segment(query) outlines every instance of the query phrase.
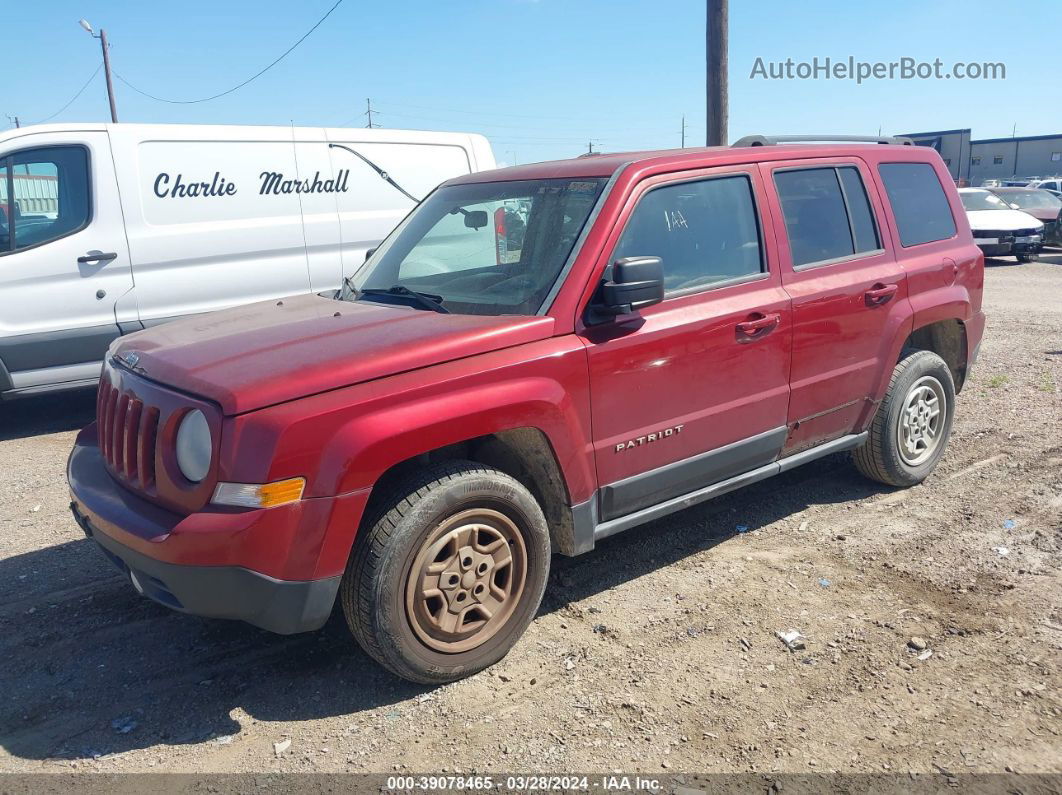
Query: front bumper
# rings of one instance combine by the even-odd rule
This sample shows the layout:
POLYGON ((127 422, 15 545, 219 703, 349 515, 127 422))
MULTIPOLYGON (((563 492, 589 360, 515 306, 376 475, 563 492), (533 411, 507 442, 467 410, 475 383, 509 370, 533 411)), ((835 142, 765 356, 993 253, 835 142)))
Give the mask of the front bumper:
POLYGON ((80 434, 68 462, 67 472, 71 493, 71 510, 78 525, 128 577, 138 592, 172 609, 200 616, 242 620, 273 632, 288 634, 321 628, 330 615, 367 493, 306 500, 277 508, 257 510, 205 510, 185 516, 173 514, 121 487, 108 473, 96 442, 93 425, 80 434))
POLYGON ((111 562, 125 574, 139 593, 171 609, 204 617, 240 620, 279 634, 290 634, 318 629, 324 625, 332 611, 341 577, 307 581, 282 581, 244 568, 225 566, 191 566, 162 562, 137 552, 99 531, 75 501, 70 504, 75 520, 89 538, 93 539, 111 562))

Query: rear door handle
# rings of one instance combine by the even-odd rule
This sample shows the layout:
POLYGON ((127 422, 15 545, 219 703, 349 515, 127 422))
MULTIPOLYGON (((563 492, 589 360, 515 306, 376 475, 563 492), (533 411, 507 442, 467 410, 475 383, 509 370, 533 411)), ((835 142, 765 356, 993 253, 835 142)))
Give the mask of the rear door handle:
POLYGON ((748 320, 739 323, 735 326, 739 336, 739 341, 747 341, 767 335, 771 331, 780 323, 780 313, 771 313, 764 315, 759 315, 748 320))
POLYGON ((108 253, 91 253, 78 257, 77 262, 80 264, 87 264, 99 262, 106 262, 116 259, 118 253, 112 252, 108 253))
POLYGON ((877 306, 885 304, 895 295, 898 290, 898 284, 883 284, 879 283, 864 293, 867 306, 877 306))

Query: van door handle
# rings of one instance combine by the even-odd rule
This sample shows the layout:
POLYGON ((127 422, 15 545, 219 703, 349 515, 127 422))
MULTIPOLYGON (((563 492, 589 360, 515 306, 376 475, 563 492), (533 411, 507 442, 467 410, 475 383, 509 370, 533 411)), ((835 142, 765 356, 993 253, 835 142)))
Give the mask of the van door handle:
POLYGON ((884 284, 878 283, 864 293, 867 306, 879 306, 885 304, 895 295, 898 290, 898 285, 894 284, 884 284))
POLYGON ((759 315, 748 320, 740 322, 736 325, 738 336, 740 342, 745 342, 765 336, 779 324, 780 320, 780 313, 772 313, 764 315, 756 313, 759 315))
POLYGON ((105 262, 113 260, 117 258, 117 253, 113 252, 108 253, 91 253, 78 257, 77 262, 80 264, 86 264, 100 262, 105 262))

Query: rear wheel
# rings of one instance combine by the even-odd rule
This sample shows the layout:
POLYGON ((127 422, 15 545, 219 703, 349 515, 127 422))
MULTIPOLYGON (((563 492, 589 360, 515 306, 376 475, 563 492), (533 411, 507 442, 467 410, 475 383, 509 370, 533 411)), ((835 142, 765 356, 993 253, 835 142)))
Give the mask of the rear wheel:
POLYGON ((351 631, 368 654, 396 674, 419 683, 438 684, 468 676, 500 660, 517 641, 531 621, 541 600, 549 570, 550 547, 547 525, 538 503, 522 484, 498 470, 470 462, 452 462, 429 469, 401 484, 382 507, 378 520, 358 539, 341 587, 341 602, 351 631))
POLYGON ((1015 256, 1019 262, 1024 263, 1029 263, 1035 261, 1037 258, 1035 254, 1019 254, 1015 256))
POLYGON ((947 364, 935 353, 928 351, 913 351, 896 365, 885 396, 872 423, 867 441, 853 452, 854 463, 865 476, 889 485, 904 487, 918 484, 932 472, 945 450, 952 426, 955 400, 954 382, 947 364))

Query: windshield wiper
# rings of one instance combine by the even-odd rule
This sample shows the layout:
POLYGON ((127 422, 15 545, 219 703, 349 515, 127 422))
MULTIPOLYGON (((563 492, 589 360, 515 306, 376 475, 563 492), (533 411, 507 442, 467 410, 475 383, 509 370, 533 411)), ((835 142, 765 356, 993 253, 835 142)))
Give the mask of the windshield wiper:
POLYGON ((339 148, 349 152, 357 157, 378 173, 378 175, 393 187, 416 204, 421 201, 412 195, 391 178, 389 174, 362 154, 351 148, 342 144, 334 143, 328 143, 329 148, 339 148))
POLYGON ((443 300, 442 296, 414 291, 403 285, 397 284, 389 288, 364 288, 356 293, 356 297, 377 295, 392 296, 409 299, 413 303, 433 311, 446 314, 451 312, 442 305, 443 300))
MULTIPOLYGON (((339 148, 349 152, 357 157, 365 163, 371 168, 383 179, 393 187, 416 204, 419 204, 421 200, 415 197, 399 185, 386 171, 362 154, 351 148, 345 145, 336 143, 328 143, 329 148, 339 148)), ((460 213, 467 218, 471 212, 462 207, 455 207, 450 213, 460 213)))

